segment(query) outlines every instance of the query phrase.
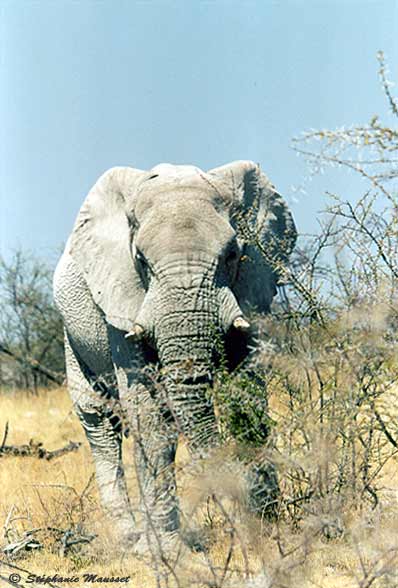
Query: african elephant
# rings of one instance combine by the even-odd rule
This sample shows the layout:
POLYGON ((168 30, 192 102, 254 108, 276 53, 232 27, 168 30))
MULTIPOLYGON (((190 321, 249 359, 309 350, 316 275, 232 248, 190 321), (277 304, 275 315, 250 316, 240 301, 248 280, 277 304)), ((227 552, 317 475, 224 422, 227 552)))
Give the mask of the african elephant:
POLYGON ((247 319, 248 311, 268 312, 282 268, 295 244, 296 232, 294 221, 283 199, 257 165, 250 161, 237 161, 205 172, 194 166, 161 164, 148 172, 128 167, 115 167, 103 174, 89 193, 80 211, 54 277, 54 298, 64 320, 67 374, 70 393, 91 447, 102 502, 123 538, 134 543, 139 535, 128 497, 122 461, 122 430, 120 414, 124 415, 130 431, 135 437, 135 460, 144 510, 151 512, 152 522, 166 533, 175 533, 179 525, 179 512, 173 464, 179 431, 183 433, 192 451, 203 451, 219 442, 216 420, 208 391, 221 341, 231 370, 248 354, 251 327, 247 319), (157 366, 157 378, 148 377, 145 368, 157 366))

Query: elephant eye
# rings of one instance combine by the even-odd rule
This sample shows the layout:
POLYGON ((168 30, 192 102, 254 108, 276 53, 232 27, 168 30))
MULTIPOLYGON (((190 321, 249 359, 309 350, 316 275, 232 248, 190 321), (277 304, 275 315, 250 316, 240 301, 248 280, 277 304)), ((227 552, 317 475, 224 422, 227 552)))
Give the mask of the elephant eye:
POLYGON ((141 264, 145 264, 146 262, 146 261, 143 255, 140 251, 137 250, 136 252, 135 259, 137 262, 141 264))
POLYGON ((142 253, 141 251, 137 250, 135 256, 135 261, 138 267, 142 269, 142 270, 146 272, 149 268, 149 265, 145 257, 142 253))
POLYGON ((226 257, 226 263, 229 264, 230 264, 236 261, 238 257, 238 253, 236 249, 234 249, 229 251, 226 257))
POLYGON ((136 250, 134 259, 136 267, 142 282, 145 289, 148 287, 150 270, 149 266, 143 254, 138 250, 136 250))

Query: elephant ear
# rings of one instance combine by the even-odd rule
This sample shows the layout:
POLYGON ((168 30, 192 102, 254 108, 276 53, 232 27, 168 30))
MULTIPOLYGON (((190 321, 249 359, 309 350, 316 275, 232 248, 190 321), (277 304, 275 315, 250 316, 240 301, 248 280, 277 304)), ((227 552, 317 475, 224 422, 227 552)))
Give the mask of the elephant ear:
POLYGON ((237 231, 239 241, 244 249, 233 290, 243 310, 248 311, 253 309, 262 312, 268 312, 273 298, 276 293, 276 286, 282 279, 285 266, 296 241, 297 233, 294 221, 286 203, 257 164, 250 161, 238 161, 213 170, 208 173, 222 180, 224 186, 232 196, 229 208, 231 223, 237 231))
POLYGON ((132 200, 136 186, 147 173, 128 167, 117 167, 109 170, 102 175, 89 193, 78 215, 70 240, 70 251, 88 285, 94 300, 104 313, 108 322, 117 328, 128 331, 132 328, 144 297, 144 292, 138 275, 135 269, 130 250, 132 231, 126 212, 126 203, 132 200))

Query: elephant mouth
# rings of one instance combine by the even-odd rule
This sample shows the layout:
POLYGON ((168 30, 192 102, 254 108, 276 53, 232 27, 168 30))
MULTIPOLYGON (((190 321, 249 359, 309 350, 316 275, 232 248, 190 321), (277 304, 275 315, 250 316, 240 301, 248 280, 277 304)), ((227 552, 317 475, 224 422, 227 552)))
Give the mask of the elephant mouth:
POLYGON ((144 339, 140 341, 140 345, 145 365, 146 364, 150 364, 154 366, 159 364, 159 357, 157 349, 152 340, 144 339))
POLYGON ((217 357, 216 360, 217 365, 223 364, 230 373, 237 368, 246 359, 250 352, 250 345, 251 337, 249 333, 245 331, 240 331, 232 326, 225 335, 224 340, 224 348, 222 357, 217 357))

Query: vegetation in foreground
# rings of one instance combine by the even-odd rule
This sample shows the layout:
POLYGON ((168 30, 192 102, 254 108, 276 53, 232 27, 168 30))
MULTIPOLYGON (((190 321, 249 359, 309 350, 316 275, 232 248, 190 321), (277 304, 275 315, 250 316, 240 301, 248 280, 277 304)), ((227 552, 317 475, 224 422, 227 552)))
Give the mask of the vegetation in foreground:
MULTIPOLYGON (((357 454, 349 453, 346 468, 342 462, 346 450, 329 437, 329 446, 319 438, 315 408, 310 402, 301 405, 299 419, 292 427, 292 397, 275 388, 269 399, 270 416, 275 420, 274 437, 281 464, 281 512, 274 522, 253 518, 245 511, 238 471, 220 474, 220 459, 225 465, 227 453, 237 450, 231 445, 199 472, 197 463, 193 466, 181 440, 178 458, 179 481, 185 513, 193 513, 197 525, 206 530, 209 541, 208 553, 182 552, 167 583, 171 586, 312 586, 333 587, 396 586, 398 562, 398 476, 397 453, 379 438, 378 452, 369 457, 368 463, 378 504, 366 499, 363 478, 363 449, 356 438, 357 454), (341 469, 351 476, 345 490, 333 491, 341 469), (358 458, 358 472, 354 468, 354 457, 358 458)), ((123 551, 100 507, 89 448, 65 389, 39 390, 37 398, 26 392, 0 396, 1 414, 9 423, 9 441, 17 445, 26 442, 26 433, 52 450, 72 439, 83 443, 79 450, 49 462, 32 457, 4 457, 0 474, 3 493, 0 515, 3 530, 2 546, 21 540, 26 532, 37 530, 30 536, 42 547, 29 551, 23 550, 14 557, 2 556, 1 575, 6 577, 14 570, 5 562, 27 571, 18 573, 25 579, 28 572, 38 575, 81 576, 86 573, 108 576, 132 577, 129 585, 140 588, 158 585, 151 555, 144 560, 123 551), (92 541, 65 548, 65 531, 77 537, 95 537, 92 541)), ((130 490, 133 502, 138 499, 128 441, 125 450, 130 490)), ((360 411, 358 427, 365 433, 368 410, 360 411)), ((389 390, 389 399, 397 406, 398 388, 389 390)))

